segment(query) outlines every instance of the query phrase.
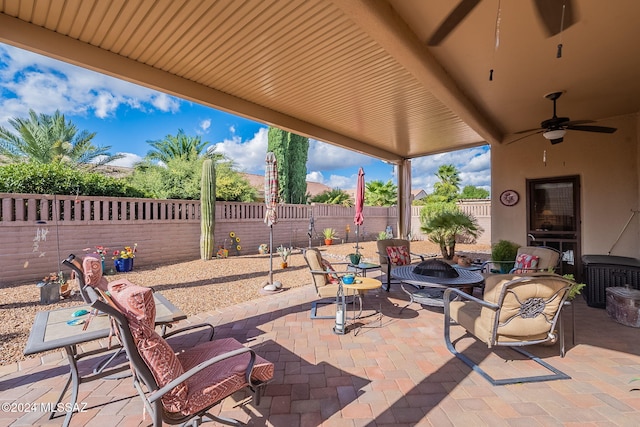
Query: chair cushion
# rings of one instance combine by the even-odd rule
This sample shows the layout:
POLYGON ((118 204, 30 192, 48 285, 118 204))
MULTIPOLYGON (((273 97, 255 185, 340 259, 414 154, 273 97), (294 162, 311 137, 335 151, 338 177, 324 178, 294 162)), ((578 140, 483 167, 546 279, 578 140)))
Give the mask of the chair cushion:
POLYGON ((410 241, 403 239, 385 239, 381 240, 376 240, 377 251, 379 256, 379 265, 383 266, 383 270, 385 270, 384 266, 385 266, 389 263, 387 250, 386 249, 387 247, 394 246, 398 247, 400 246, 404 246, 408 248, 408 252, 410 252, 410 241))
POLYGON ((527 246, 525 247, 520 247, 518 250, 518 254, 522 254, 521 253, 533 255, 538 257, 538 269, 543 269, 556 268, 558 264, 560 256, 560 253, 556 250, 547 247, 537 246, 527 246))
MULTIPOLYGON (((108 287, 111 299, 118 309, 122 312, 129 322, 129 327, 135 343, 140 355, 151 371, 159 387, 162 387, 185 372, 173 350, 169 345, 155 330, 155 316, 156 312, 152 289, 133 284, 126 279, 110 282, 108 287)), ((171 412, 179 412, 185 410, 188 392, 187 383, 182 383, 163 396, 162 401, 165 408, 171 412)))
POLYGON ((520 273, 525 272, 528 270, 533 270, 537 269, 538 265, 539 257, 535 255, 531 255, 524 253, 522 253, 517 255, 514 266, 514 273, 520 273))
POLYGON ((83 275, 85 285, 91 286, 105 291, 108 289, 108 281, 103 277, 102 264, 102 259, 97 255, 93 254, 89 254, 84 256, 82 265, 83 275))
MULTIPOLYGON (((218 401, 248 385, 245 376, 245 370, 250 358, 249 353, 245 353, 212 365, 204 369, 187 380, 188 394, 188 402, 183 413, 195 413, 210 406, 218 401)), ((241 343, 232 338, 224 338, 200 344, 177 355, 184 369, 188 370, 197 365, 221 354, 244 347, 241 343)), ((257 355, 251 376, 253 381, 266 382, 272 379, 274 375, 274 364, 257 355)))
POLYGON ((406 246, 388 246, 386 249, 388 255, 391 263, 396 266, 401 265, 407 265, 411 264, 411 259, 409 251, 406 246))
MULTIPOLYGON (((559 309, 562 295, 552 298, 556 293, 566 286, 559 276, 539 273, 528 275, 525 280, 514 285, 514 281, 522 278, 516 275, 496 275, 487 277, 484 295, 484 300, 501 306, 499 321, 500 325, 497 331, 497 341, 525 341, 545 339, 551 327, 549 321, 559 309), (528 318, 519 316, 523 311, 523 304, 539 300, 545 300, 544 308, 538 316, 528 318), (502 295, 504 287, 509 285, 509 291, 502 295)), ((483 324, 490 329, 493 325, 495 313, 492 309, 482 307, 481 317, 484 317, 483 324)))
POLYGON ((327 280, 328 283, 335 284, 339 283, 340 279, 338 275, 330 272, 335 272, 335 270, 329 261, 325 260, 326 259, 321 259, 321 261, 322 269, 327 272, 326 276, 327 280))

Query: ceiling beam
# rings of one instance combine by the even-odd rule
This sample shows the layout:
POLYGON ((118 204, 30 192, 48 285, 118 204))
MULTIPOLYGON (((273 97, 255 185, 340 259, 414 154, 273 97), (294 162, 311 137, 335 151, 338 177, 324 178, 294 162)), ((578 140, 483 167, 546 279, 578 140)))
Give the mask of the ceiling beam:
POLYGON ((498 143, 503 139, 503 134, 498 128, 465 94, 452 78, 433 56, 423 42, 419 40, 415 34, 386 0, 333 0, 336 5, 355 23, 383 48, 391 56, 417 79, 428 90, 464 122, 489 143, 498 143))
POLYGON ((302 135, 394 163, 403 160, 397 155, 358 140, 268 108, 177 76, 69 37, 0 13, 0 41, 24 49, 143 86, 214 108, 302 135))

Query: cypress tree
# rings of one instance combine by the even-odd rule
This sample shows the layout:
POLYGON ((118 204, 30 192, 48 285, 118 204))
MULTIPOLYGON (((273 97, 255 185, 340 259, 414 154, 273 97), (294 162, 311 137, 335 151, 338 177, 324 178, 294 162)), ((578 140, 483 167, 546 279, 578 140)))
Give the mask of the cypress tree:
POLYGON ((307 138, 276 128, 270 127, 268 133, 268 150, 274 153, 278 162, 278 176, 280 187, 279 195, 281 200, 285 203, 300 204, 306 203, 306 166, 308 155, 309 142, 307 138))

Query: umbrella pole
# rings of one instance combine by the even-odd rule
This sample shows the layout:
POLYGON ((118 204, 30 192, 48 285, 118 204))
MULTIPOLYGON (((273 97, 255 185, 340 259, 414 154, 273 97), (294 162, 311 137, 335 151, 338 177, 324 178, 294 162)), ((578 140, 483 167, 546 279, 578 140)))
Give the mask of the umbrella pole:
POLYGON ((270 259, 269 280, 269 284, 273 284, 273 227, 274 226, 270 225, 269 247, 270 259))
POLYGON ((356 224, 356 245, 355 250, 356 248, 356 253, 359 253, 359 226, 360 225, 356 224))

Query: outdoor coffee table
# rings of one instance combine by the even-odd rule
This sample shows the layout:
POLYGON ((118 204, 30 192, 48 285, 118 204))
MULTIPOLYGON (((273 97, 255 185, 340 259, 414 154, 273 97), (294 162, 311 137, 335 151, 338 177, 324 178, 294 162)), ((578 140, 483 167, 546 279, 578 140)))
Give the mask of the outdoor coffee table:
POLYGON ((395 267, 391 272, 392 277, 400 281, 402 290, 409 295, 410 301, 402 310, 415 302, 420 304, 437 307, 444 307, 443 294, 446 289, 450 287, 463 288, 470 288, 481 285, 484 281, 484 277, 479 273, 465 269, 455 269, 460 276, 453 278, 446 278, 422 275, 414 273, 415 264, 403 266, 395 267), (412 285, 416 290, 409 290, 404 287, 404 284, 412 285))
MULTIPOLYGON (((55 409, 50 415, 49 420, 54 417, 58 405, 71 385, 71 399, 69 404, 63 407, 68 408, 78 408, 77 400, 79 384, 106 377, 125 370, 129 369, 129 365, 125 364, 112 368, 98 371, 83 377, 79 375, 78 364, 79 359, 115 350, 120 346, 106 347, 79 353, 77 348, 79 344, 109 337, 110 333, 110 321, 108 316, 104 315, 93 316, 87 328, 83 330, 84 324, 73 326, 66 323, 75 318, 71 315, 76 311, 84 309, 91 312, 92 308, 88 305, 82 305, 54 310, 37 312, 24 352, 25 355, 31 355, 36 353, 64 348, 69 362, 69 377, 56 403, 51 407, 55 409)), ((156 325, 160 324, 164 325, 186 319, 186 315, 160 294, 154 292, 154 298, 156 305, 156 325)), ((63 426, 68 426, 74 411, 70 410, 66 414, 63 426)), ((82 319, 88 318, 89 314, 77 318, 82 319)))

